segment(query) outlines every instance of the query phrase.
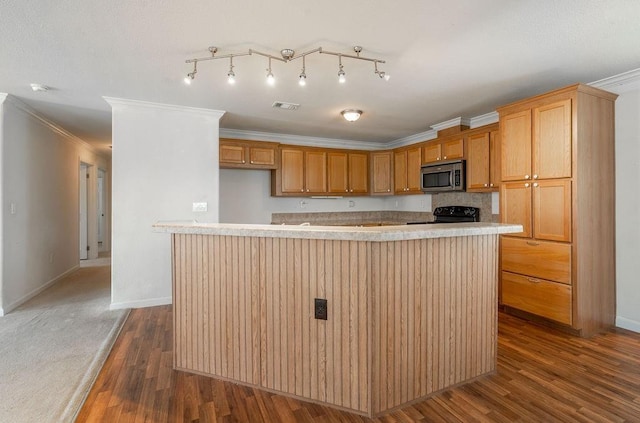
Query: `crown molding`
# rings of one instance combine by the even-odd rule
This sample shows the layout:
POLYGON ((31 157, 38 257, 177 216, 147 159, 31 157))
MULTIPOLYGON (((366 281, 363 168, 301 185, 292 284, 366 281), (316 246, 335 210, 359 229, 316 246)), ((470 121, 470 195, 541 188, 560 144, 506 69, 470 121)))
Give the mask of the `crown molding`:
POLYGON ((297 145, 316 147, 328 147, 342 149, 356 149, 381 150, 387 148, 385 143, 366 142, 351 140, 325 138, 284 134, 263 132, 221 128, 219 134, 220 138, 228 138, 248 140, 257 140, 297 145))
POLYGON ((38 114, 38 112, 28 105, 13 95, 5 95, 1 103, 6 100, 7 104, 11 104, 18 109, 24 112, 51 130, 69 141, 78 145, 86 149, 99 156, 103 157, 101 152, 97 148, 49 120, 38 114))
POLYGON ((225 113, 225 111, 210 109, 192 107, 188 106, 174 105, 137 100, 118 98, 103 96, 103 99, 111 106, 113 110, 130 107, 151 109, 178 112, 184 112, 209 117, 213 117, 219 120, 225 113))
POLYGON ((468 126, 470 125, 470 119, 462 117, 457 117, 437 124, 431 125, 431 128, 438 131, 452 127, 461 125, 468 126))
POLYGON ((587 84, 587 85, 616 93, 620 93, 640 88, 640 68, 639 68, 596 81, 587 84))
POLYGON ((470 123, 469 128, 475 128, 499 122, 499 115, 496 110, 491 112, 478 116, 470 118, 470 123))
POLYGON ((405 137, 385 143, 385 148, 389 149, 394 148, 405 146, 420 142, 431 140, 437 138, 437 130, 432 129, 420 133, 405 137))
POLYGON ((4 103, 4 102, 8 96, 8 94, 6 93, 0 93, 0 105, 4 103))

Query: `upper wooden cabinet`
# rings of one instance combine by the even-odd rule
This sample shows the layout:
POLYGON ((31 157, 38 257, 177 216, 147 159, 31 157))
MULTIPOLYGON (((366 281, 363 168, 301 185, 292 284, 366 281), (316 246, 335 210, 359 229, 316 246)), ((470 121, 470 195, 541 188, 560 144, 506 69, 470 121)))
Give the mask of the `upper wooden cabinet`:
POLYGON ((394 151, 394 190, 395 194, 415 194, 422 193, 420 186, 420 170, 422 163, 422 151, 421 147, 410 146, 412 147, 399 149, 394 151))
POLYGON ((373 195, 392 195, 393 193, 393 152, 391 151, 383 151, 381 152, 374 152, 370 153, 371 161, 371 188, 370 193, 373 195))
POLYGON ((500 126, 503 138, 502 145, 502 180, 504 181, 571 177, 572 173, 571 99, 565 99, 505 115, 500 121, 500 126))
POLYGON ((330 151, 327 153, 328 173, 328 193, 335 194, 368 194, 368 153, 364 152, 352 152, 330 151))
POLYGON ((422 159, 423 163, 431 163, 439 161, 460 159, 464 158, 464 138, 460 135, 453 138, 438 139, 425 143, 423 147, 423 155, 422 159))
POLYGON ((367 195, 369 191, 369 154, 365 151, 352 151, 305 147, 289 146, 280 146, 280 167, 272 172, 272 196, 291 196, 334 195, 367 195))
POLYGON ((258 169, 276 169, 277 165, 277 143, 229 139, 221 138, 219 146, 219 162, 220 168, 235 168, 258 169))
POLYGON ((615 317, 615 286, 614 121, 614 104, 616 95, 591 87, 578 84, 498 108, 500 119, 502 178, 500 190, 500 212, 502 222, 523 224, 523 233, 501 236, 501 297, 504 305, 564 324, 580 335, 589 336, 613 325, 615 317))
POLYGON ((467 138, 467 160, 466 164, 467 184, 467 192, 482 192, 497 191, 500 185, 500 135, 498 130, 493 130, 470 134, 467 138))
POLYGON ((319 195, 326 194, 327 190, 327 152, 321 149, 315 149, 299 148, 288 146, 280 147, 280 168, 274 171, 272 177, 272 195, 319 195))

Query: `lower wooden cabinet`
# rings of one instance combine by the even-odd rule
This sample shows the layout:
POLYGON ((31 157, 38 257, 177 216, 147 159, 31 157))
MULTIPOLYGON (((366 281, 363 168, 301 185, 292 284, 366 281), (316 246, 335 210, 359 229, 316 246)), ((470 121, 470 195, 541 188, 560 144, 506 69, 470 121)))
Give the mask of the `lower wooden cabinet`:
POLYGON ((571 245, 569 244, 536 240, 515 238, 504 236, 501 241, 501 269, 504 270, 537 278, 545 279, 567 284, 571 284, 571 245))
POLYGON ((502 300, 504 305, 512 307, 568 325, 572 325, 572 287, 569 285, 509 272, 503 270, 501 279, 502 291, 502 300))

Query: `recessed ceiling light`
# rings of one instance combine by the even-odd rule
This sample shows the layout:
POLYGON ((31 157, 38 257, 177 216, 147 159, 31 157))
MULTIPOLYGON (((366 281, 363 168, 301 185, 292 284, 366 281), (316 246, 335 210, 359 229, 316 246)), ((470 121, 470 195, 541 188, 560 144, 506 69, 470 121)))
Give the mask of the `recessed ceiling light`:
POLYGON ((49 90, 49 87, 48 87, 44 85, 35 83, 31 83, 30 85, 32 90, 35 92, 45 92, 49 90))

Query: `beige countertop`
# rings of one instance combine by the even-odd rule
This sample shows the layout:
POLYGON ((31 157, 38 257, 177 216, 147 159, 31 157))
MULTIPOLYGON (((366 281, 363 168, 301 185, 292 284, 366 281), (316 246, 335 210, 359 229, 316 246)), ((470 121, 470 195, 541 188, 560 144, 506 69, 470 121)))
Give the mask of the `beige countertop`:
POLYGON ((170 222, 164 221, 153 225, 154 232, 165 233, 215 235, 278 238, 322 239, 339 240, 370 241, 386 242, 391 241, 436 238, 513 233, 522 231, 522 225, 490 223, 423 224, 419 225, 375 226, 366 227, 350 226, 315 226, 281 225, 233 224, 207 223, 199 223, 194 221, 170 222))

